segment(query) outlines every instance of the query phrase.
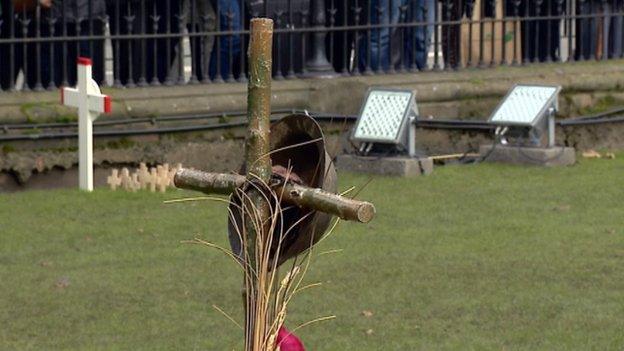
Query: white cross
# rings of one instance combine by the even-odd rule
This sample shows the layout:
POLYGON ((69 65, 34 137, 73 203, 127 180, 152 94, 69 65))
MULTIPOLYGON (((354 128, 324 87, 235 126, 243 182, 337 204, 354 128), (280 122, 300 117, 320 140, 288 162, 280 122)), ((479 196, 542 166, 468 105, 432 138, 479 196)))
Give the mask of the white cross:
POLYGON ((79 184, 81 190, 93 191, 93 149, 92 124, 101 113, 110 113, 111 109, 111 97, 102 94, 98 85, 92 78, 92 65, 91 60, 87 58, 79 57, 77 63, 77 74, 78 84, 76 88, 61 88, 61 101, 64 105, 78 108, 79 120, 79 184))

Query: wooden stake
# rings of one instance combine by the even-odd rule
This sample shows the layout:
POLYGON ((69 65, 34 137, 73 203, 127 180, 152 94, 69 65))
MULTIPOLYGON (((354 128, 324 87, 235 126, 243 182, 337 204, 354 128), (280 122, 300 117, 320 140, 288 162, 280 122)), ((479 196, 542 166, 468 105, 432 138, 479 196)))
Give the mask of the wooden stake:
MULTIPOLYGON (((253 18, 250 23, 250 39, 248 53, 249 72, 248 89, 248 119, 249 125, 246 140, 245 156, 247 171, 247 179, 260 185, 269 183, 271 177, 270 140, 270 116, 273 20, 264 18, 253 18)), ((245 351, 260 351, 268 328, 271 322, 263 301, 267 296, 267 284, 269 280, 269 272, 262 264, 269 260, 260 260, 270 253, 265 251, 265 242, 271 234, 269 229, 270 205, 265 199, 264 194, 258 189, 250 187, 243 202, 244 215, 243 241, 246 272, 245 277, 246 304, 245 313, 245 351)))

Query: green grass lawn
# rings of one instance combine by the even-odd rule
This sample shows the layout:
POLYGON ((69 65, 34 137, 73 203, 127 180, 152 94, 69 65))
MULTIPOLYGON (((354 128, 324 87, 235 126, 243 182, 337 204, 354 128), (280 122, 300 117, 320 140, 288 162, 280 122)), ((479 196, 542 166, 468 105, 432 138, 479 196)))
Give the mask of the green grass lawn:
MULTIPOLYGON (((297 331, 309 350, 624 350, 624 154, 616 160, 583 160, 574 167, 551 169, 490 165, 439 166, 432 176, 413 179, 375 178, 358 196, 376 203, 378 217, 369 225, 341 223, 335 232, 317 248, 306 282, 322 282, 323 286, 300 293, 291 306, 287 323, 290 328, 320 316, 336 315, 337 319, 314 324, 297 331), (318 256, 321 252, 338 249, 342 252, 318 256)), ((229 350, 241 348, 241 331, 211 307, 214 303, 241 321, 241 273, 233 262, 213 249, 179 243, 197 236, 227 247, 225 206, 213 201, 163 205, 163 200, 190 195, 176 190, 165 194, 111 192, 102 189, 90 194, 71 190, 27 192, 0 196, 0 350, 195 350, 229 350)), ((342 175, 341 188, 367 182, 366 176, 342 175)))

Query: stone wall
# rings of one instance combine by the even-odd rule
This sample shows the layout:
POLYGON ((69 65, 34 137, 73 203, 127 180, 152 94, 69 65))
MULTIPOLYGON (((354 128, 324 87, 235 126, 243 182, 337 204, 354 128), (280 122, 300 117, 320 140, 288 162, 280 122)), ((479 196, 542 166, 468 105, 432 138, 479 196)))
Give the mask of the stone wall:
MULTIPOLYGON (((423 115, 452 118, 460 117, 473 118, 486 117, 508 89, 515 83, 541 83, 562 85, 561 116, 573 116, 590 111, 594 108, 605 108, 609 105, 624 104, 624 60, 557 64, 540 64, 517 67, 498 67, 490 69, 475 69, 388 75, 273 81, 273 108, 297 108, 336 113, 353 114, 358 112, 365 92, 371 85, 416 90, 418 102, 423 115)), ((246 110, 246 84, 240 83, 217 84, 121 89, 104 88, 103 92, 113 97, 113 115, 106 118, 120 118, 246 110)), ((60 95, 56 92, 20 92, 0 94, 0 123, 29 121, 34 123, 76 119, 74 112, 59 105, 60 95)))

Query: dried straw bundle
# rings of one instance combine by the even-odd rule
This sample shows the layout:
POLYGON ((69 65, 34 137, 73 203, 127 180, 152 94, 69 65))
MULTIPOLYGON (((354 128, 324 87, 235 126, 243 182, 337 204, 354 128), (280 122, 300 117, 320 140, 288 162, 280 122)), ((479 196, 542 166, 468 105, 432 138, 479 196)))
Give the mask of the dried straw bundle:
MULTIPOLYGON (((234 232, 242 244, 242 252, 238 253, 198 238, 189 242, 217 249, 231 258, 240 266, 244 276, 244 286, 243 297, 246 309, 244 326, 242 326, 224 311, 214 306, 220 312, 246 332, 245 349, 257 351, 274 351, 279 349, 277 343, 287 315, 288 305, 296 294, 304 290, 322 285, 319 283, 303 285, 303 280, 311 262, 312 242, 309 250, 302 255, 294 257, 285 275, 280 277, 278 264, 281 248, 289 234, 297 230, 300 225, 310 214, 301 218, 289 226, 285 226, 284 214, 288 209, 282 207, 281 194, 270 190, 269 185, 258 179, 246 182, 243 187, 239 188, 233 196, 242 199, 236 202, 229 201, 229 210, 230 224, 234 225, 234 232), (262 197, 263 204, 259 207, 249 195, 250 189, 257 191, 262 197), (249 230, 258 234, 252 246, 247 241, 249 230), (265 208, 269 213, 266 220, 261 220, 265 208), (240 221, 241 216, 252 220, 250 221, 240 221), (252 255, 256 258, 255 262, 249 259, 252 255), (253 248, 254 253, 248 252, 249 248, 253 248)), ((312 320, 294 329, 293 332, 309 324, 335 318, 333 315, 312 320)), ((226 202, 223 198, 204 197, 199 198, 176 200, 177 201, 193 201, 201 199, 208 199, 226 202)), ((332 232, 339 220, 336 220, 327 234, 332 232)), ((292 176, 292 168, 284 175, 288 178, 292 176)))

